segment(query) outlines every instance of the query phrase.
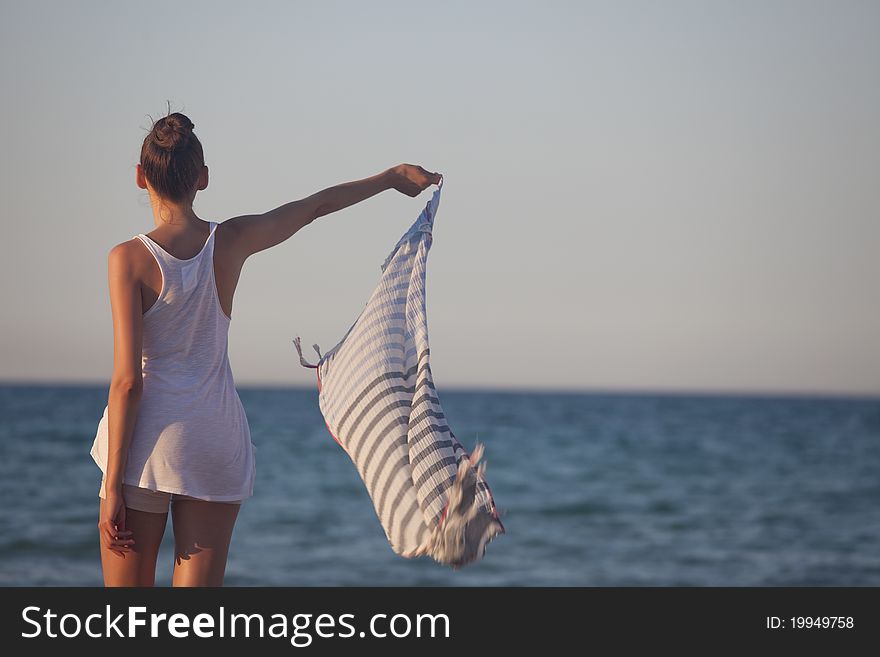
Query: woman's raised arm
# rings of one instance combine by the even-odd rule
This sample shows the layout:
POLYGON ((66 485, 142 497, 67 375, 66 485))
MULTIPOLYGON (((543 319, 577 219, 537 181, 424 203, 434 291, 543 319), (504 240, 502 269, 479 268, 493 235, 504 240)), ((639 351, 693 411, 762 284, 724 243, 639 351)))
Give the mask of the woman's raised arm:
POLYGON ((224 230, 228 230, 234 237, 230 242, 242 262, 251 255, 281 243, 317 218, 337 211, 355 204, 391 188, 413 197, 432 184, 438 184, 442 174, 428 172, 419 165, 401 164, 369 177, 341 184, 321 190, 305 198, 287 203, 265 213, 235 217, 224 222, 224 230))

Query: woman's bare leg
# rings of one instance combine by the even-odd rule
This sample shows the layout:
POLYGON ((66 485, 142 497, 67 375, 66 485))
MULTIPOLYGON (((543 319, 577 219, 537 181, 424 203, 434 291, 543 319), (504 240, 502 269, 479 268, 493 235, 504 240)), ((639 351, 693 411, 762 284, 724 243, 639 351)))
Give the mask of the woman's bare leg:
MULTIPOLYGON (((131 586, 149 587, 154 586, 157 557, 167 521, 168 513, 153 513, 136 510, 127 507, 125 513, 125 527, 132 532, 131 538, 135 541, 129 553, 122 556, 113 552, 102 545, 100 549, 103 570, 104 584, 108 587, 131 586)), ((101 505, 105 503, 103 497, 100 501, 101 505)))
POLYGON ((175 499, 172 503, 172 521, 175 539, 175 562, 172 581, 174 587, 214 586, 222 586, 224 578, 229 546, 240 505, 227 503, 184 499, 175 499))

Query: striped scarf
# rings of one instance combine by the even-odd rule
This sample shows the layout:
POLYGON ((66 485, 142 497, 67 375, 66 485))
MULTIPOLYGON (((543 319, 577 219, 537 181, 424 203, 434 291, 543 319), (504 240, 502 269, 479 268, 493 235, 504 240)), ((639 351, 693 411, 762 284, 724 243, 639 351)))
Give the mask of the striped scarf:
POLYGON ((298 335, 294 341, 302 366, 316 368, 319 405, 330 433, 355 464, 394 552, 406 558, 428 555, 455 570, 482 557, 488 542, 505 531, 484 474, 483 445, 478 443, 469 455, 448 426, 433 383, 430 365, 425 296, 426 263, 443 180, 414 224, 399 240, 383 263, 381 278, 364 309, 339 343, 322 356, 318 344, 313 345, 320 361, 313 365, 304 360, 298 335))

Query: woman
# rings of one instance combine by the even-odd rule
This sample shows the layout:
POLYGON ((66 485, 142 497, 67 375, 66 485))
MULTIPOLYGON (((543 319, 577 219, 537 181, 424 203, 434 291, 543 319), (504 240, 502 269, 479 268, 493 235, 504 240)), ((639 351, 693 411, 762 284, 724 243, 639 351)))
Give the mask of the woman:
POLYGON ((244 410, 235 388, 227 351, 234 292, 246 258, 283 242, 311 221, 393 188, 413 198, 442 177, 415 165, 401 164, 364 179, 333 186, 262 214, 238 216, 220 223, 199 219, 192 206, 196 193, 208 186, 208 169, 191 119, 180 113, 171 113, 155 122, 144 141, 135 174, 138 187, 148 190, 157 229, 112 247, 108 256, 109 286, 114 333, 114 365, 108 399, 91 452, 103 473, 100 492, 99 534, 105 586, 153 586, 157 556, 170 509, 175 541, 174 586, 222 586, 232 532, 242 501, 252 495, 256 456, 244 410))

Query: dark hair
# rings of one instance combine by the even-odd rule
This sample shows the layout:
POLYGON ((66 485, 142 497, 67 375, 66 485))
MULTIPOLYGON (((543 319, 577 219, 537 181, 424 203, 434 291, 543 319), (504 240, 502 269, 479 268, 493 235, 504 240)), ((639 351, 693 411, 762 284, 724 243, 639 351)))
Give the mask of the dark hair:
POLYGON ((179 112, 171 113, 169 108, 169 114, 157 120, 143 142, 140 159, 144 175, 157 194, 162 198, 174 202, 186 201, 195 188, 204 163, 204 157, 201 143, 193 132, 194 124, 187 116, 179 112))

